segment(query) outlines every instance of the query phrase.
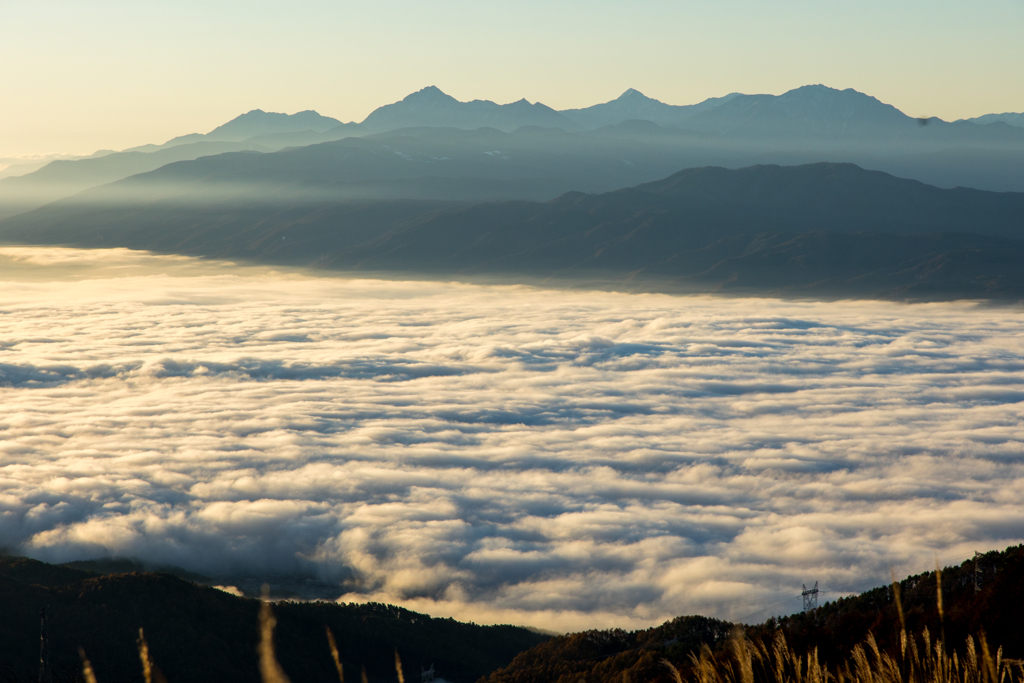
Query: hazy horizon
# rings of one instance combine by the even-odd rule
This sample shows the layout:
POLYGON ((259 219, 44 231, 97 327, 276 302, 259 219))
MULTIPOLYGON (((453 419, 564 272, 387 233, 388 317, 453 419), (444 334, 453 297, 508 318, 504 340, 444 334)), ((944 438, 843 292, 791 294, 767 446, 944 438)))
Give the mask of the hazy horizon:
POLYGON ((798 86, 817 83, 867 92, 913 116, 936 116, 949 120, 1024 109, 1024 93, 1015 85, 1024 82, 1024 5, 1008 0, 977 3, 967 13, 955 2, 860 3, 856 6, 826 6, 803 0, 765 6, 746 0, 728 4, 645 2, 624 9, 613 3, 521 3, 510 13, 495 5, 450 0, 427 8, 408 1, 387 6, 341 5, 312 0, 299 6, 243 6, 234 2, 143 5, 107 0, 83 6, 64 2, 0 1, 0 24, 9 28, 0 46, 0 60, 19 66, 0 75, 6 105, 0 113, 0 156, 83 153, 161 142, 181 134, 207 131, 252 108, 288 113, 309 109, 346 121, 361 120, 374 109, 433 83, 459 100, 488 99, 504 104, 524 98, 561 110, 609 101, 630 87, 669 104, 690 104, 732 92, 780 94, 798 86))

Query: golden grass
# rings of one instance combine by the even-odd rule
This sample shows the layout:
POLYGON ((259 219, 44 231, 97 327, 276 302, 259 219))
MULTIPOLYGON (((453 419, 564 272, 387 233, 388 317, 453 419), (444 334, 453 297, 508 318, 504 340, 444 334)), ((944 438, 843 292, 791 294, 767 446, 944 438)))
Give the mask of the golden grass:
MULTIPOLYGON (((1024 665, 1018 660, 1003 659, 1001 647, 993 656, 984 634, 980 634, 977 646, 973 637, 967 638, 963 654, 948 653, 941 640, 933 640, 926 628, 919 637, 909 636, 901 630, 899 653, 891 654, 881 651, 873 635, 869 634, 864 643, 856 646, 846 662, 832 669, 818 660, 817 649, 800 656, 789 646, 780 630, 770 644, 751 641, 739 635, 732 640, 730 658, 724 662, 715 658, 707 644, 697 654, 690 654, 695 683, 1024 683, 1024 665)), ((666 660, 661 660, 670 670, 676 683, 683 683, 678 670, 666 660)))
POLYGON ((152 662, 149 651, 148 644, 144 636, 143 628, 139 627, 139 637, 137 643, 143 673, 144 683, 152 683, 152 662))
POLYGON ((405 683, 401 660, 398 651, 395 647, 395 665, 398 681, 398 683, 405 683))
POLYGON ((329 627, 325 626, 330 652, 339 676, 340 683, 344 683, 344 673, 336 643, 333 633, 329 627))
POLYGON ((274 629, 277 623, 268 600, 262 600, 259 613, 260 641, 258 646, 259 664, 260 675, 263 683, 290 683, 289 679, 279 664, 274 653, 273 636, 274 629))
POLYGON ((83 671, 83 677, 86 683, 98 683, 91 663, 87 657, 84 649, 80 647, 79 650, 79 654, 82 661, 83 671))
MULTIPOLYGON (((846 662, 831 669, 819 660, 816 648, 802 655, 790 648, 781 629, 770 644, 760 641, 751 641, 738 631, 731 640, 729 658, 717 658, 706 643, 698 653, 690 653, 694 680, 686 683, 1024 683, 1024 660, 1004 659, 1001 647, 993 655, 983 632, 979 634, 978 641, 968 635, 962 656, 955 651, 947 652, 943 639, 933 640, 927 628, 918 636, 907 635, 898 582, 893 581, 893 590, 900 621, 899 651, 894 653, 883 652, 870 632, 862 644, 855 646, 846 662)), ((265 586, 259 612, 259 669, 262 683, 291 683, 276 658, 273 639, 276 622, 268 596, 268 590, 265 586)), ((137 643, 145 683, 167 683, 150 658, 148 644, 140 627, 137 643)), ((330 654, 337 670, 340 683, 344 683, 344 673, 333 631, 325 626, 330 654)), ((97 683, 93 668, 83 649, 79 648, 84 683, 97 683)), ((684 683, 681 671, 665 658, 660 661, 669 671, 674 683, 684 683)), ((944 619, 940 572, 936 570, 937 604, 941 623, 944 619)), ((394 662, 398 683, 405 683, 401 659, 396 647, 394 662)), ((361 668, 361 682, 367 683, 366 666, 361 668)), ((624 670, 621 683, 630 683, 629 672, 624 670)))

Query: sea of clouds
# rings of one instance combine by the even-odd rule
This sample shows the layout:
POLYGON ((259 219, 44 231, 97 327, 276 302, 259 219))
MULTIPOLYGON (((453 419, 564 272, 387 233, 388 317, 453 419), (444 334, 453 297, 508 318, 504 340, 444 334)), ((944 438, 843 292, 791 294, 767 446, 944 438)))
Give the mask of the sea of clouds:
POLYGON ((1024 540, 1024 309, 970 304, 831 303, 604 293, 318 277, 128 252, 0 248, 0 546, 51 562, 121 556, 175 565, 216 577, 289 574, 333 583, 344 600, 378 600, 479 622, 515 622, 558 630, 647 625, 678 614, 697 613, 753 621, 799 608, 800 584, 820 581, 825 598, 885 583, 891 570, 906 576, 1024 540))

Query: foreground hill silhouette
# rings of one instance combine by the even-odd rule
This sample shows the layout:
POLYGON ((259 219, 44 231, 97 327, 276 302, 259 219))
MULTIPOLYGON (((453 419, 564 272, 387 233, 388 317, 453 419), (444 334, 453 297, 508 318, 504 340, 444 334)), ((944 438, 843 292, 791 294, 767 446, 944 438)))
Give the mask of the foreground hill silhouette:
MULTIPOLYGON (((58 682, 75 680, 80 669, 77 647, 84 647, 101 683, 120 683, 139 680, 139 662, 135 647, 139 627, 143 627, 154 661, 170 683, 259 681, 256 656, 258 600, 238 597, 211 587, 197 585, 168 574, 139 573, 102 575, 15 557, 0 557, 0 676, 26 683, 37 679, 39 667, 39 612, 47 606, 52 669, 58 682)), ((409 676, 433 663, 441 676, 456 683, 470 682, 509 662, 516 654, 548 638, 526 629, 512 626, 480 626, 431 617, 384 604, 340 605, 330 602, 276 603, 278 658, 294 681, 338 680, 327 646, 325 625, 333 629, 348 680, 358 681, 363 665, 371 681, 394 680, 394 651, 397 646, 409 676)))
MULTIPOLYGON (((394 680, 394 648, 399 649, 407 677, 433 662, 442 677, 458 683, 480 679, 481 683, 576 683, 581 680, 614 683, 625 681, 664 683, 674 680, 663 659, 677 667, 688 680, 692 672, 690 654, 707 645, 716 657, 724 657, 737 628, 729 622, 701 616, 678 617, 651 629, 588 631, 551 638, 512 626, 485 627, 432 618, 389 605, 279 602, 275 604, 277 657, 292 680, 336 680, 325 637, 325 624, 335 633, 346 675, 354 681, 364 665, 371 681, 394 680)), ((12 681, 31 681, 38 674, 40 608, 48 606, 51 661, 58 681, 75 680, 79 666, 77 647, 83 646, 103 683, 139 680, 135 640, 139 627, 144 627, 152 657, 168 681, 259 681, 256 660, 258 600, 242 598, 165 574, 98 574, 6 556, 0 559, 0 601, 5 611, 0 623, 0 674, 12 681)), ((926 628, 961 653, 965 638, 985 635, 993 647, 1002 646, 1004 658, 1024 657, 1024 546, 1016 546, 941 570, 944 611, 940 618, 935 571, 900 580, 898 593, 889 585, 826 603, 813 612, 775 618, 745 628, 746 637, 770 643, 781 634, 798 655, 816 649, 821 661, 831 667, 848 659, 852 649, 872 633, 882 650, 897 648, 901 606, 908 633, 919 634, 926 628)))
MULTIPOLYGON (((680 669, 683 680, 695 680, 690 654, 706 643, 718 658, 726 659, 734 632, 732 624, 702 617, 680 617, 655 628, 629 632, 621 630, 592 631, 556 637, 517 656, 511 664, 490 674, 480 683, 575 683, 584 679, 590 683, 670 683, 675 679, 663 659, 680 669)), ((1002 552, 992 552, 941 572, 944 618, 940 620, 935 571, 911 576, 899 582, 899 592, 908 634, 920 634, 926 628, 962 654, 967 635, 977 639, 983 633, 994 648, 1003 647, 1003 657, 1017 659, 1024 656, 1024 623, 1019 616, 1024 612, 1024 546, 1014 546, 1002 552), (975 570, 978 570, 980 591, 975 591, 975 570)), ((814 612, 800 613, 745 628, 745 637, 770 644, 781 634, 795 653, 801 656, 817 648, 819 660, 833 668, 848 659, 854 647, 873 634, 882 651, 898 651, 900 620, 894 587, 886 586, 823 604, 814 612)))
MULTIPOLYGON (((569 193, 549 202, 494 202, 469 205, 452 202, 319 202, 303 189, 262 199, 185 198, 173 193, 123 203, 119 198, 141 184, 167 188, 174 166, 0 222, 0 240, 24 243, 127 248, 374 274, 605 287, 635 291, 702 292, 817 297, 875 297, 901 299, 1020 298, 1024 292, 1024 194, 938 188, 849 165, 823 163, 792 167, 758 166, 738 170, 710 167, 684 170, 662 180, 604 194, 569 193)), ((395 155, 388 155, 378 163, 386 171, 395 155)), ((259 177, 258 165, 249 177, 255 184, 259 177)), ((215 183, 212 169, 204 182, 215 183)))

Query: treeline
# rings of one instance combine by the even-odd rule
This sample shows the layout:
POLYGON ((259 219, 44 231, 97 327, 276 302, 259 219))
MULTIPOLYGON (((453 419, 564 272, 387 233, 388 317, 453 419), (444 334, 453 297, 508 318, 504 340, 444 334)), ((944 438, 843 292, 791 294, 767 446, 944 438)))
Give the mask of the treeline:
MULTIPOLYGON (((143 628, 152 659, 169 683, 253 683, 260 680, 257 658, 259 600, 236 596, 166 574, 144 573, 101 575, 21 558, 0 556, 0 680, 22 683, 38 682, 40 654, 40 610, 47 607, 50 660, 54 683, 80 681, 81 663, 77 648, 82 647, 94 667, 99 683, 124 683, 142 680, 136 643, 139 628, 143 628)), ((358 682, 364 670, 370 682, 395 680, 395 648, 400 654, 407 678, 418 681, 421 667, 435 666, 438 675, 454 683, 469 683, 504 665, 518 653, 546 640, 546 636, 515 626, 481 626, 431 617, 390 605, 319 602, 279 602, 275 604, 277 657, 288 676, 295 682, 338 681, 338 676, 328 645, 325 626, 333 630, 347 681, 358 682)))
MULTIPOLYGON (((744 626, 702 616, 681 616, 654 628, 635 631, 595 630, 551 638, 516 626, 481 626, 436 618, 384 604, 341 605, 331 602, 279 602, 274 605, 276 653, 284 670, 294 682, 338 680, 324 627, 333 630, 346 680, 395 681, 395 648, 399 651, 407 680, 413 680, 432 663, 439 677, 456 683, 670 683, 678 680, 705 680, 708 659, 727 672, 736 656, 735 644, 740 636, 771 651, 781 635, 791 659, 815 651, 822 666, 840 669, 871 635, 883 653, 899 652, 901 630, 924 642, 925 631, 963 659, 968 637, 1003 648, 1003 660, 1024 658, 1024 546, 1016 546, 934 572, 924 573, 854 596, 824 603, 817 610, 744 626), (693 656, 706 646, 704 672, 695 670, 693 656)), ((13 683, 38 682, 40 648, 39 613, 47 608, 52 683, 74 683, 82 680, 78 647, 85 649, 100 683, 124 683, 142 681, 136 640, 143 627, 153 661, 169 683, 260 681, 257 657, 259 600, 239 597, 166 574, 136 573, 106 575, 14 557, 0 557, 0 678, 13 683)))
POLYGON ((977 642, 983 633, 993 648, 1002 646, 1005 658, 1024 658, 1024 546, 1015 546, 1000 552, 991 552, 955 567, 908 577, 893 585, 880 587, 861 594, 824 603, 816 611, 771 619, 759 625, 737 625, 704 617, 679 617, 653 629, 630 632, 619 630, 593 631, 556 637, 515 657, 512 663, 482 679, 483 683, 672 683, 676 674, 665 662, 673 665, 683 680, 699 679, 691 658, 706 644, 715 660, 724 664, 733 658, 732 640, 738 636, 771 645, 781 633, 791 651, 803 656, 817 649, 819 662, 834 669, 846 664, 853 650, 872 634, 883 652, 898 651, 900 631, 922 636, 926 628, 933 639, 942 639, 950 649, 963 650, 969 635, 977 642), (941 579, 943 608, 940 616, 937 574, 941 579))

